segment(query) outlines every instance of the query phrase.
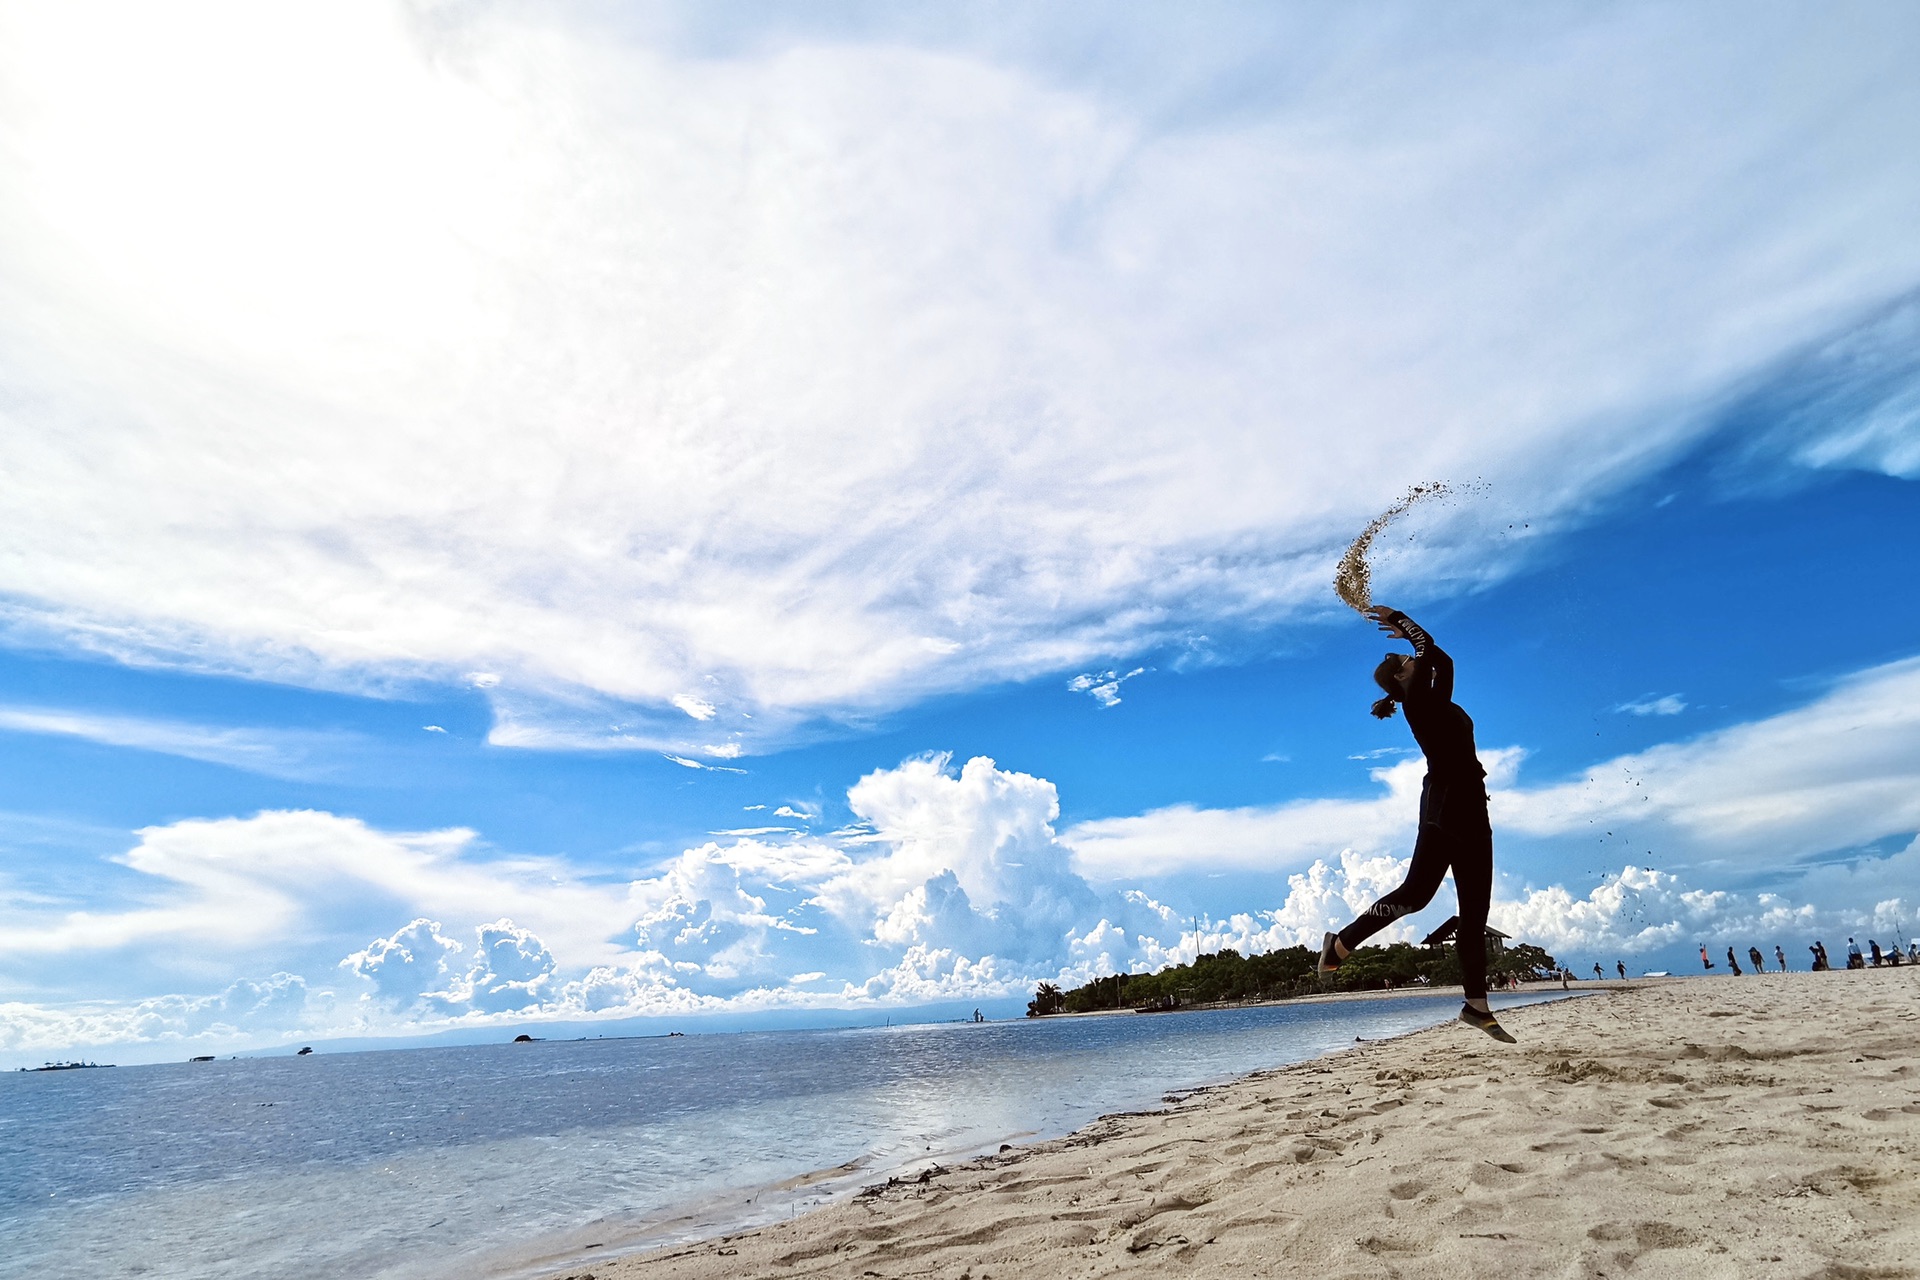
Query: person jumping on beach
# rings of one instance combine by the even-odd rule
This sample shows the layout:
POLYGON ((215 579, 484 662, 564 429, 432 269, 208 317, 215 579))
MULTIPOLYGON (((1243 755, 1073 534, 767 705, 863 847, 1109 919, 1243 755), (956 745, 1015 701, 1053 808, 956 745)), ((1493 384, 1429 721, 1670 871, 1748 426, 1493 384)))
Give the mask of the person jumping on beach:
POLYGON ((1420 626, 1397 610, 1375 605, 1366 611, 1384 633, 1413 643, 1413 656, 1390 652, 1374 671, 1374 679, 1386 696, 1373 703, 1372 714, 1385 720, 1399 704, 1429 767, 1422 791, 1418 832, 1406 880, 1339 932, 1326 932, 1317 968, 1321 974, 1332 973, 1357 945, 1402 917, 1423 909, 1436 894, 1447 871, 1452 869, 1458 901, 1455 938, 1465 1000, 1459 1019, 1502 1042, 1516 1043, 1488 1007, 1485 930, 1492 885, 1493 854, 1484 769, 1478 760, 1471 717, 1453 701, 1454 663, 1420 626))

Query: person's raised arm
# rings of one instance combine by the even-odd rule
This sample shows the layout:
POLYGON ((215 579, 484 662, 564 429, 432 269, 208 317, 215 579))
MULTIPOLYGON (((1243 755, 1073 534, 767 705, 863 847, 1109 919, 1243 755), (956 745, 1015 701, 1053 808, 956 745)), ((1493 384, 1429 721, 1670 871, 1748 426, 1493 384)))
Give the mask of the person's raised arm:
POLYGON ((1413 643, 1415 660, 1414 696, 1435 696, 1446 701, 1451 701, 1454 684, 1454 665, 1452 659, 1417 623, 1400 611, 1384 606, 1374 606, 1367 611, 1382 631, 1413 643))

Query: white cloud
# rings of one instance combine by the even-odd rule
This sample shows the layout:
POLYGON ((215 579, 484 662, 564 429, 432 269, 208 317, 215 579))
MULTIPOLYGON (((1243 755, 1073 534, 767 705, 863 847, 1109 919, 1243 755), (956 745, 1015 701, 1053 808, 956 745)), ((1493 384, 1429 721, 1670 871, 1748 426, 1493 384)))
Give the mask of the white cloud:
MULTIPOLYGON (((236 1046, 297 1034, 383 1034, 502 1019, 614 1017, 983 998, 1018 993, 1040 978, 1074 985, 1111 971, 1146 971, 1228 945, 1247 953, 1316 942, 1403 878, 1420 762, 1375 768, 1378 797, 1216 813, 1186 808, 1075 827, 1070 845, 1055 832, 1059 803, 1052 783, 978 757, 957 768, 937 754, 863 776, 847 795, 858 823, 828 837, 781 829, 776 843, 745 833, 697 846, 629 883, 607 884, 558 859, 482 857, 471 832, 388 833, 330 814, 295 812, 149 828, 121 862, 142 884, 120 908, 74 913, 49 896, 10 895, 0 918, 0 960, 89 952, 139 975, 233 969, 280 976, 211 994, 0 1006, 0 1048, 17 1056, 69 1046, 182 1040, 236 1046), (1088 882, 1079 865, 1111 878, 1249 865, 1287 874, 1277 902, 1217 919, 1190 916, 1136 888, 1088 882)), ((1678 945, 1788 945, 1910 926, 1920 874, 1920 838, 1895 853, 1807 863, 1807 855, 1905 820, 1903 811, 1841 821, 1871 758, 1888 778, 1920 770, 1920 660, 1866 672, 1793 713, 1634 756, 1634 768, 1662 799, 1645 801, 1631 779, 1586 793, 1574 784, 1525 791, 1513 786, 1519 752, 1489 752, 1506 832, 1580 831, 1591 817, 1656 807, 1669 833, 1689 831, 1695 805, 1723 826, 1744 802, 1778 797, 1780 780, 1756 775, 1756 760, 1794 743, 1803 789, 1770 816, 1727 835, 1775 874, 1765 890, 1698 890, 1685 870, 1625 866, 1586 891, 1528 883, 1504 860, 1492 921, 1567 958, 1647 956, 1678 945)), ((1380 939, 1415 939, 1454 909, 1446 887, 1424 914, 1395 923, 1380 939)))
MULTIPOLYGON (((267 811, 249 818, 195 819, 139 830, 139 843, 114 860, 135 874, 132 888, 120 887, 114 905, 79 908, 57 899, 0 902, 0 957, 87 955, 128 957, 140 971, 180 972, 203 963, 328 953, 327 965, 366 940, 372 922, 420 917, 472 926, 492 920, 510 903, 515 916, 549 940, 558 940, 578 964, 616 956, 614 940, 628 929, 634 916, 626 886, 597 883, 558 859, 484 857, 468 829, 402 833, 382 831, 358 820, 317 811, 267 811)), ((388 944, 408 945, 397 934, 388 944)))
POLYGON ((125 1004, 100 1002, 56 1008, 19 1002, 0 1003, 0 1051, 28 1063, 38 1054, 70 1054, 83 1049, 140 1043, 176 1045, 194 1043, 197 1051, 239 1047, 331 1018, 331 997, 310 991, 302 977, 278 972, 261 981, 243 979, 214 994, 196 997, 171 994, 125 1004))
MULTIPOLYGON (((1920 831, 1920 659, 1909 659, 1852 675, 1806 705, 1768 718, 1605 761, 1566 781, 1530 786, 1520 783, 1520 750, 1485 750, 1496 834, 1546 841, 1616 836, 1669 866, 1712 862, 1722 874, 1780 873, 1818 855, 1920 831)), ((1424 761, 1414 758, 1368 772, 1381 788, 1373 797, 1218 810, 1178 805, 1135 816, 1083 822, 1063 834, 1079 869, 1098 880, 1133 879, 1192 869, 1248 869, 1333 856, 1341 849, 1383 850, 1405 847, 1412 834, 1424 761)))
POLYGON ((857 861, 820 888, 820 899, 841 917, 883 917, 894 941, 940 946, 979 945, 981 933, 990 932, 996 949, 1014 959, 1038 963, 1058 957, 1074 920, 1096 904, 1096 895, 1070 867, 1068 853, 1051 826, 1058 813, 1058 796, 1050 781, 998 768, 991 759, 976 756, 954 774, 945 755, 923 757, 864 777, 848 792, 848 805, 872 833, 855 839, 887 846, 886 855, 857 861))
POLYGON ((473 965, 464 976, 464 982, 451 993, 452 999, 483 1013, 499 1013, 538 1009, 557 985, 555 978, 557 963, 545 944, 530 932, 503 918, 479 929, 473 965))
MULTIPOLYGON (((1424 761, 1415 757, 1367 770, 1382 790, 1366 799, 1311 799, 1275 806, 1251 806, 1223 810, 1180 804, 1133 816, 1085 821, 1072 827, 1061 837, 1073 853, 1073 865, 1084 874, 1099 881, 1132 880, 1205 870, 1254 870, 1305 864, 1313 859, 1339 857, 1342 850, 1383 851, 1406 845, 1416 824, 1424 761)), ((1513 778, 1522 753, 1512 749, 1490 749, 1480 753, 1494 786, 1513 778)))
POLYGON ((1527 892, 1520 900, 1498 903, 1489 918, 1494 925, 1569 959, 1568 952, 1637 955, 1679 945, 1742 940, 1741 949, 1755 942, 1795 941, 1797 950, 1813 938, 1824 914, 1813 905, 1771 893, 1743 894, 1689 888, 1682 876, 1631 866, 1610 875, 1582 899, 1559 885, 1527 892))
POLYGON ((1746 446, 1756 457, 1784 454, 1801 466, 1825 469, 1858 469, 1920 479, 1920 334, 1920 299, 1909 295, 1869 324, 1859 326, 1803 355, 1750 394, 1751 402, 1763 408, 1767 427, 1746 446))
MULTIPOLYGON (((1329 564, 1352 531, 1413 479, 1485 476, 1496 502, 1433 515, 1445 532, 1380 568, 1386 581, 1496 575, 1522 552, 1500 532, 1511 510, 1552 531, 1692 438, 1731 387, 1920 279, 1913 219, 1920 106, 1905 9, 1805 29, 1792 16, 1688 5, 1465 28, 1422 9, 1314 14, 1313 36, 1264 49, 1276 93, 1209 115, 1214 68, 1247 52, 1231 23, 1168 26, 1191 77, 1090 84, 1000 31, 1006 57, 842 30, 693 58, 506 5, 438 11, 430 24, 372 0, 336 6, 322 30, 274 7, 10 6, 1 14, 0 341, 0 585, 11 630, 120 656, 328 685, 464 676, 495 703, 497 744, 651 747, 685 760, 990 681, 1032 676, 1323 608, 1329 564)), ((1809 464, 1910 466, 1895 392, 1872 417, 1802 443, 1809 464)))
POLYGON ((15 732, 78 738, 107 745, 158 752, 274 776, 300 779, 324 775, 353 740, 343 735, 201 725, 177 720, 96 714, 65 709, 0 705, 0 729, 15 732))
POLYGON ((1110 708, 1120 704, 1119 688, 1123 683, 1145 672, 1146 668, 1139 667, 1122 674, 1112 670, 1079 674, 1069 681, 1067 687, 1070 691, 1087 693, 1103 707, 1110 708))
POLYGON ((717 713, 717 709, 713 703, 690 695, 680 694, 671 699, 672 704, 697 721, 712 720, 717 713))
POLYGON ((1687 704, 1681 696, 1676 694, 1652 696, 1624 703, 1615 708, 1616 711, 1639 716, 1670 716, 1679 714, 1686 709, 1687 704))
POLYGON ((744 774, 748 771, 741 768, 709 764, 670 753, 663 753, 663 758, 681 767, 693 770, 744 774))
POLYGON ((369 981, 379 999, 404 1007, 419 1005, 431 995, 445 1000, 452 972, 451 960, 465 949, 458 941, 445 937, 438 922, 425 918, 417 918, 390 937, 374 940, 364 949, 344 957, 339 966, 369 981))
POLYGON ((1494 795, 1495 827, 1543 837, 1605 828, 1629 832, 1668 861, 1712 861, 1739 872, 1780 871, 1813 856, 1920 830, 1920 659, 1908 659, 1855 674, 1805 705, 1781 714, 1607 761, 1566 782, 1539 788, 1506 788, 1494 795))

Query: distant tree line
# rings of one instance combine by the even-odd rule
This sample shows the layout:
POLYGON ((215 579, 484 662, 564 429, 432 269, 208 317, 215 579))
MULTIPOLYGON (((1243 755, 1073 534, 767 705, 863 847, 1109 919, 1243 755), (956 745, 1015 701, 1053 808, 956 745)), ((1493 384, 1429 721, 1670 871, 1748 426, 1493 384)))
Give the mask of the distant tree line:
MULTIPOLYGON (((1041 983, 1028 1007, 1028 1017, 1111 1009, 1171 1009, 1189 1005, 1284 998, 1321 992, 1388 989, 1425 981, 1433 986, 1456 985, 1462 980, 1454 946, 1430 948, 1399 942, 1384 946, 1364 946, 1354 951, 1334 974, 1322 977, 1313 972, 1318 954, 1301 945, 1247 956, 1229 948, 1148 974, 1111 974, 1065 992, 1053 983, 1041 983)), ((1529 944, 1514 944, 1488 953, 1489 976, 1496 984, 1511 975, 1525 981, 1542 981, 1559 972, 1559 963, 1543 949, 1529 944)))

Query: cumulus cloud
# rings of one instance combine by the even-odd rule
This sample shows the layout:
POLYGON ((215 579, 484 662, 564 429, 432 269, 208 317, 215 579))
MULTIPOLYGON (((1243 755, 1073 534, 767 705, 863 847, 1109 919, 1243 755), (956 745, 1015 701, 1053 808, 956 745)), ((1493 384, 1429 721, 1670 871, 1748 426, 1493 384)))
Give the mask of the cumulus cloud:
MULTIPOLYGON (((294 1032, 374 1034, 488 1020, 616 1017, 985 998, 1015 994, 1041 978, 1075 985, 1112 971, 1146 971, 1226 946, 1246 953, 1315 943, 1403 878, 1421 765, 1410 760, 1372 769, 1379 796, 1216 813, 1186 807, 1056 832, 1060 801, 1052 782, 977 757, 962 764, 931 754, 862 777, 847 794, 857 822, 830 835, 735 836, 698 845, 623 885, 594 882, 560 861, 481 856, 469 831, 393 834, 329 814, 287 813, 148 829, 123 863, 153 885, 146 904, 82 916, 47 898, 11 897, 0 956, 126 948, 209 957, 291 955, 309 937, 325 962, 205 996, 173 995, 86 1006, 0 1005, 0 1050, 181 1039, 244 1044, 294 1032), (1291 868, 1266 904, 1218 918, 1186 913, 1115 876, 1242 865, 1257 851, 1265 867, 1291 868)), ((1920 661, 1865 672, 1794 712, 1634 756, 1641 785, 1568 783, 1526 791, 1515 784, 1521 752, 1488 752, 1506 831, 1579 831, 1592 816, 1655 810, 1669 833, 1712 828, 1695 852, 1721 851, 1718 822, 1783 794, 1781 780, 1753 775, 1757 760, 1795 743, 1804 788, 1730 836, 1776 870, 1764 888, 1703 890, 1685 867, 1622 866, 1585 891, 1530 883, 1506 861, 1491 915, 1500 928, 1566 956, 1639 957, 1695 942, 1801 946, 1813 936, 1905 928, 1920 878, 1920 838, 1887 852, 1808 860, 1851 834, 1835 815, 1860 796, 1911 800, 1862 767, 1870 756, 1890 778, 1920 765, 1920 661)), ((1446 889, 1424 914, 1394 923, 1381 940, 1414 940, 1454 909, 1446 889)), ((1852 836, 1909 820, 1899 805, 1855 822, 1852 836)))
POLYGON ((461 943, 443 935, 439 922, 425 918, 417 918, 390 937, 373 940, 367 947, 342 959, 340 967, 368 981, 379 999, 403 1008, 423 1004, 430 995, 444 998, 452 969, 450 961, 464 950, 461 943))
MULTIPOLYGON (((755 750, 936 692, 1055 672, 1322 608, 1329 563, 1357 527, 1414 479, 1483 475, 1497 500, 1451 513, 1402 563, 1428 581, 1496 575, 1515 562, 1508 511, 1550 531, 1709 429, 1728 391, 1920 280, 1920 170, 1887 162, 1920 144, 1912 15, 1895 5, 1807 29, 1791 16, 1702 6, 1625 8, 1523 24, 1325 8, 1309 39, 1137 10, 1115 36, 1179 48, 1172 77, 1101 79, 998 27, 992 44, 833 24, 688 57, 672 42, 504 4, 416 12, 372 1, 340 6, 322 31, 275 7, 9 6, 0 17, 1 141, 14 160, 0 179, 0 624, 111 655, 326 685, 465 678, 493 702, 500 745, 644 747, 696 762, 718 746, 755 750), (1252 56, 1286 92, 1219 98, 1217 84, 1252 56)), ((1910 467, 1902 384, 1891 374, 1842 435, 1795 437, 1804 464, 1910 467)))
POLYGON ((1583 898, 1558 885, 1531 891, 1518 900, 1501 902, 1490 918, 1499 928, 1555 951, 1636 955, 1690 942, 1713 942, 1727 937, 1760 940, 1811 938, 1821 915, 1812 904, 1793 902, 1772 892, 1749 895, 1689 888, 1682 876, 1631 866, 1609 875, 1583 898))
POLYGON ((947 756, 937 754, 865 776, 848 793, 848 804, 870 833, 852 840, 886 846, 886 855, 857 861, 820 888, 820 899, 844 917, 863 911, 886 918, 898 939, 932 946, 977 943, 977 931, 991 929, 1000 953, 1035 964, 1058 956, 1074 920, 1094 905, 1096 895, 1076 872, 1052 825, 1059 812, 1057 792, 1050 782, 1027 774, 999 769, 989 757, 974 757, 955 773, 947 756))
POLYGON ((541 1005, 555 984, 556 961, 544 943, 530 932, 503 918, 478 930, 474 963, 465 976, 463 985, 451 993, 451 1001, 466 1004, 480 1012, 495 1013, 524 1010, 541 1005))
POLYGON ((215 994, 203 996, 166 995, 124 1004, 97 1001, 75 1006, 53 1007, 22 1002, 0 1002, 0 1051, 24 1058, 33 1053, 68 1054, 79 1049, 131 1044, 195 1044, 206 1049, 238 1047, 277 1033, 293 1031, 330 1018, 332 1001, 327 994, 310 992, 303 977, 277 972, 264 980, 241 979, 215 994))

